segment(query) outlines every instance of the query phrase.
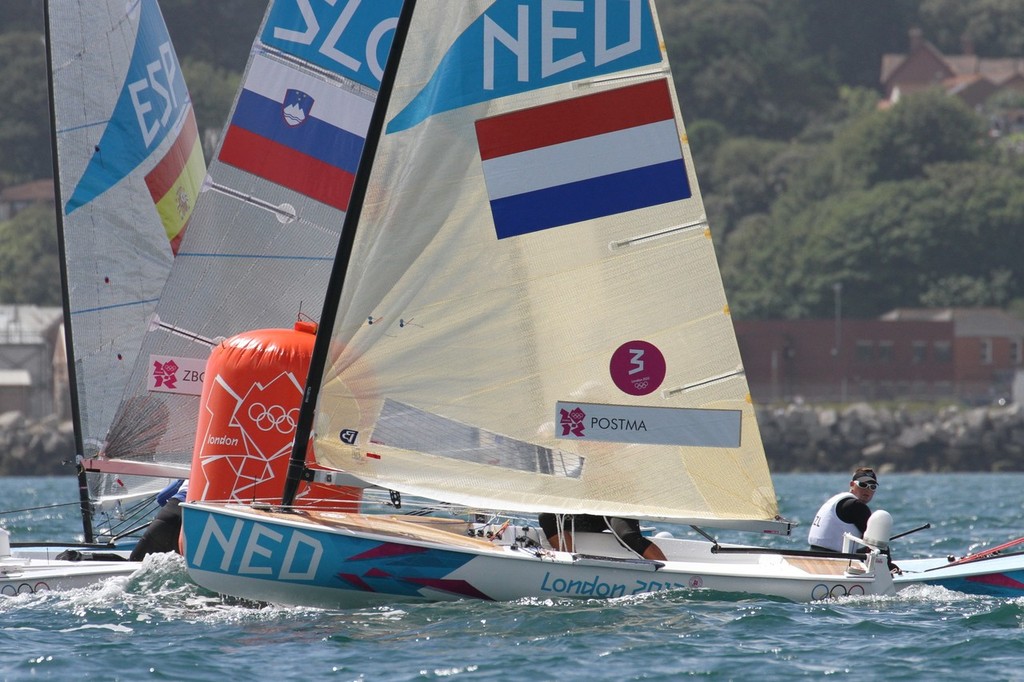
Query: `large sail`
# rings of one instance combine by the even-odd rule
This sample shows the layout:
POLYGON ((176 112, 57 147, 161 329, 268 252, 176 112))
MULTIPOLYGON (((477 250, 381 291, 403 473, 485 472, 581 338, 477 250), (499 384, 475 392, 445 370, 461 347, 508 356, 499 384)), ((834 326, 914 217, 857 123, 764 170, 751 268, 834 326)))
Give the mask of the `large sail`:
POLYGON ((322 376, 314 426, 317 461, 393 490, 476 507, 524 511, 582 512, 697 522, 772 522, 777 506, 653 3, 635 0, 553 3, 523 0, 419 0, 400 66, 338 301, 326 367, 322 376))
POLYGON ((204 368, 216 341, 251 329, 291 327, 300 313, 317 320, 367 126, 401 4, 400 0, 346 1, 334 3, 311 3, 276 0, 268 7, 189 227, 129 382, 129 389, 112 428, 108 455, 119 460, 118 467, 133 462, 188 468, 192 457, 204 368), (134 422, 134 405, 157 406, 169 418, 153 453, 137 453, 129 440, 119 437, 122 424, 134 422))
MULTIPOLYGON (((182 238, 206 170, 189 95, 156 0, 52 0, 47 3, 47 37, 63 274, 65 279, 65 335, 68 340, 73 410, 79 453, 90 457, 100 453, 172 264, 173 252, 182 238)), ((133 447, 144 453, 158 434, 146 429, 132 429, 133 447)), ((160 420, 152 420, 149 425, 158 428, 160 420)))

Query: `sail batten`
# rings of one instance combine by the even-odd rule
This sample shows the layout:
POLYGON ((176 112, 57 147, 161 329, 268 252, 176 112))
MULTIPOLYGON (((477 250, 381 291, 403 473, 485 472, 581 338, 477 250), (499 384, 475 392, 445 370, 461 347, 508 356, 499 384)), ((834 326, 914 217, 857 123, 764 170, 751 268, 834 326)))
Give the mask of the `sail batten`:
POLYGON ((557 21, 574 24, 571 46, 581 58, 572 75, 527 71, 525 79, 514 56, 488 52, 494 25, 514 36, 520 29, 509 1, 448 3, 420 0, 388 107, 389 126, 378 143, 343 289, 327 302, 338 307, 324 354, 314 431, 317 461, 371 483, 445 502, 528 512, 591 513, 720 523, 773 521, 778 512, 748 391, 690 153, 652 3, 642 2, 615 35, 595 35, 603 3, 585 4, 579 17, 557 12, 557 21), (622 46, 620 61, 587 62, 609 43, 622 46), (476 82, 474 55, 494 70, 476 82))

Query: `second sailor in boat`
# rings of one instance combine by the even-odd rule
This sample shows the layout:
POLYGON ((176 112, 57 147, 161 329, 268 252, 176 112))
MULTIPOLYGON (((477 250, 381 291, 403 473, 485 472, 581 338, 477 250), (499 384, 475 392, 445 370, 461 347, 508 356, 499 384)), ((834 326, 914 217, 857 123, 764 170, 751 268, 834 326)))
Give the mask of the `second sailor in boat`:
POLYGON ((157 496, 157 501, 161 508, 130 555, 131 561, 141 561, 147 554, 158 553, 175 552, 179 551, 179 538, 182 522, 182 514, 179 504, 185 501, 188 489, 188 480, 180 479, 166 486, 157 496))
POLYGON ((665 561, 666 557, 660 548, 647 538, 642 535, 639 520, 582 514, 576 515, 558 515, 550 513, 540 513, 538 517, 539 524, 554 549, 570 552, 574 551, 573 538, 575 532, 593 532, 598 533, 609 529, 621 544, 648 560, 665 561), (561 517, 561 529, 558 521, 561 517))

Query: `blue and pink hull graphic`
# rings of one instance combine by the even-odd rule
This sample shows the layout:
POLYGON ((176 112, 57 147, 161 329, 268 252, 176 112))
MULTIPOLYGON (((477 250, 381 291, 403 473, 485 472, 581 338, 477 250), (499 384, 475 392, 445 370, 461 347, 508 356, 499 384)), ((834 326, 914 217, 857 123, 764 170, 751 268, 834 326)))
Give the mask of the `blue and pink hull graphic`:
MULTIPOLYGON (((288 524, 277 524, 189 509, 182 515, 185 557, 191 571, 243 580, 273 581, 281 591, 292 585, 305 589, 311 587, 351 593, 352 602, 365 601, 359 595, 372 599, 373 595, 388 595, 392 597, 422 598, 421 591, 425 588, 457 598, 491 599, 464 580, 449 577, 473 558, 474 554, 440 550, 394 542, 378 541, 288 524)), ((339 594, 339 602, 349 601, 346 596, 339 594)))
MULTIPOLYGON (((189 503, 183 506, 183 546, 189 573, 199 585, 220 593, 260 601, 339 608, 406 601, 441 601, 467 598, 504 601, 527 597, 552 598, 613 598, 645 593, 692 589, 704 581, 674 571, 656 571, 653 562, 624 559, 604 559, 585 565, 563 553, 556 559, 548 552, 514 548, 451 531, 431 529, 431 523, 400 517, 320 514, 318 523, 300 516, 255 510, 239 505, 189 503)), ((808 599, 819 586, 816 582, 792 586, 793 598, 808 599)))
POLYGON ((1024 596, 1024 553, 1014 553, 951 565, 944 559, 924 559, 897 561, 904 573, 895 577, 894 581, 898 590, 917 584, 940 586, 950 590, 969 594, 1011 598, 1024 596))

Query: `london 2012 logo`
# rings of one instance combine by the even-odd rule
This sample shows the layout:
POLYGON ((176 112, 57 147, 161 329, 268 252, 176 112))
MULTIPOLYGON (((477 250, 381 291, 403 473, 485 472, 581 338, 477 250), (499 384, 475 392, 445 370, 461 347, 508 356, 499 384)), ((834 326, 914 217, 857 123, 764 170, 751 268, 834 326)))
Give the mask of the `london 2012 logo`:
POLYGON ((562 428, 562 437, 571 435, 578 437, 585 437, 584 428, 584 420, 586 416, 584 412, 581 408, 577 407, 569 411, 564 409, 560 409, 560 424, 562 428))
POLYGON ((634 340, 623 344, 612 354, 609 370, 615 385, 626 394, 638 396, 647 395, 658 389, 664 381, 666 374, 666 362, 664 356, 658 348, 649 342, 638 340, 634 340))
POLYGON ((169 389, 176 389, 178 366, 172 359, 165 362, 154 361, 153 378, 156 387, 165 387, 169 389))

